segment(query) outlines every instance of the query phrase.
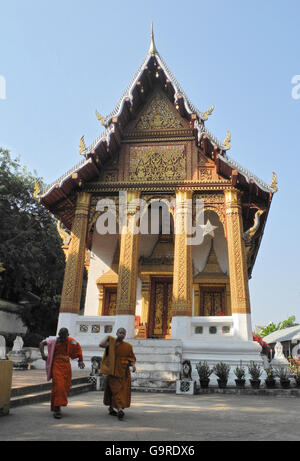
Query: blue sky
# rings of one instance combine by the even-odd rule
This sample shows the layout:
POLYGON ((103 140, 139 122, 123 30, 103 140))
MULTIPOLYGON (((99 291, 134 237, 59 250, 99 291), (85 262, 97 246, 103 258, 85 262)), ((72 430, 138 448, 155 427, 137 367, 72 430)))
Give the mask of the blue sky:
POLYGON ((206 126, 222 141, 230 129, 232 137, 230 156, 269 184, 274 170, 278 176, 279 191, 274 197, 261 246, 250 283, 251 302, 253 325, 259 325, 283 320, 295 314, 299 323, 300 294, 299 265, 300 259, 298 237, 300 224, 298 194, 299 175, 300 101, 292 98, 292 77, 300 74, 299 45, 300 1, 254 0, 250 2, 234 0, 148 1, 125 0, 110 2, 99 0, 0 0, 0 75, 6 80, 6 99, 0 99, 0 145, 10 150, 13 156, 20 156, 21 162, 44 179, 45 183, 51 183, 81 160, 78 151, 79 138, 84 134, 88 146, 103 132, 94 114, 96 108, 103 116, 111 112, 148 51, 150 36, 150 22, 154 21, 155 39, 158 50, 194 105, 202 112, 215 103, 215 109, 206 126))

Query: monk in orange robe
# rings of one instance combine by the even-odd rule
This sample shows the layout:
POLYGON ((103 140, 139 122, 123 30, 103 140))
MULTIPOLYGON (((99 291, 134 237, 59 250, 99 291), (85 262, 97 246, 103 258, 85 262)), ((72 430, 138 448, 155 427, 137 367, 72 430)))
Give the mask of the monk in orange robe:
POLYGON ((131 399, 131 384, 130 367, 132 367, 132 372, 136 371, 135 365, 136 359, 131 345, 124 341, 126 334, 126 330, 123 328, 119 328, 116 334, 116 338, 108 336, 98 345, 106 349, 101 362, 100 373, 107 375, 104 392, 104 405, 109 406, 109 414, 116 416, 121 420, 123 419, 124 415, 123 409, 130 407, 131 399))
POLYGON ((46 368, 48 380, 52 379, 51 400, 51 409, 54 413, 54 418, 61 419, 61 406, 67 406, 68 402, 67 398, 71 385, 72 373, 71 369, 70 358, 73 359, 78 358, 78 365, 82 370, 85 366, 82 356, 82 352, 80 344, 75 340, 69 336, 69 331, 65 328, 61 328, 58 334, 58 338, 48 338, 40 343, 40 349, 42 357, 46 362, 46 368), (48 348, 48 356, 45 355, 44 348, 47 344, 48 348))

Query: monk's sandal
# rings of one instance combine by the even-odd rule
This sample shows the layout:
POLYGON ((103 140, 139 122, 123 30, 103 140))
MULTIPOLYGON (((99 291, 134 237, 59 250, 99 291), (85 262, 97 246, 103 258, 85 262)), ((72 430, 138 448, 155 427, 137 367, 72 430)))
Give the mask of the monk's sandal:
POLYGON ((125 414, 124 413, 122 410, 119 410, 118 413, 118 418, 119 420, 123 420, 125 414))
POLYGON ((109 415, 116 416, 118 416, 117 410, 116 412, 113 408, 109 408, 109 415))

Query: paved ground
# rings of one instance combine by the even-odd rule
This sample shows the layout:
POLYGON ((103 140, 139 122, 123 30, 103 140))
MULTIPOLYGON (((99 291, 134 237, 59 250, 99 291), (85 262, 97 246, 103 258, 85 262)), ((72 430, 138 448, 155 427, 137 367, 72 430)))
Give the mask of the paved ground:
MULTIPOLYGON (((26 386, 30 386, 34 385, 47 383, 46 374, 45 370, 33 370, 35 369, 27 370, 23 370, 13 369, 12 382, 12 388, 18 388, 26 386)), ((91 369, 87 368, 83 370, 78 369, 72 370, 72 374, 73 378, 85 376, 89 376, 91 369)))
POLYGON ((9 415, 0 417, 0 441, 65 441, 69 440, 84 441, 104 441, 108 443, 114 441, 218 441, 222 440, 231 441, 300 441, 300 398, 290 397, 263 397, 220 394, 185 396, 173 394, 144 393, 134 392, 132 396, 132 407, 126 411, 125 421, 107 415, 107 408, 102 405, 103 393, 94 391, 71 397, 67 408, 63 409, 64 417, 60 420, 55 420, 50 413, 48 403, 35 404, 11 409, 9 415))

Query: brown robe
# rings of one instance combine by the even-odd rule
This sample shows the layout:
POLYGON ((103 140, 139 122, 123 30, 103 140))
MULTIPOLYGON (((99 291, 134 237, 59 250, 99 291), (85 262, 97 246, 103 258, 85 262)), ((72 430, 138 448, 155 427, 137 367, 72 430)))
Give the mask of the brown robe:
POLYGON ((107 374, 104 391, 104 397, 103 401, 105 405, 118 409, 130 407, 131 399, 131 377, 129 368, 130 364, 134 364, 136 360, 132 347, 129 343, 125 342, 118 343, 115 338, 109 336, 109 343, 108 350, 105 351, 101 364, 100 373, 103 374, 107 374))

